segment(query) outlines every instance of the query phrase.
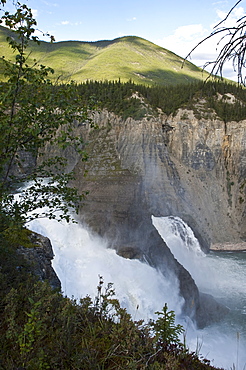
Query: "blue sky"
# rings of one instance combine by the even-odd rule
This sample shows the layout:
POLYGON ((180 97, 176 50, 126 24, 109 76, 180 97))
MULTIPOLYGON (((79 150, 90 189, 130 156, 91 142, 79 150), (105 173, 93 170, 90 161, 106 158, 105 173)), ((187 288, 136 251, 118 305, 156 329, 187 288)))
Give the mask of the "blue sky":
MULTIPOLYGON (((130 35, 142 37, 170 50, 183 57, 201 40, 211 32, 214 25, 219 23, 236 2, 236 0, 142 0, 125 0, 121 1, 113 0, 25 0, 26 4, 31 8, 38 22, 39 29, 51 33, 57 41, 74 40, 84 41, 111 40, 118 37, 130 35)), ((214 42, 207 42, 193 53, 191 61, 196 65, 203 66, 206 61, 211 60, 216 54, 215 39, 214 42)), ((231 16, 229 23, 242 16, 246 7, 246 0, 242 0, 231 16)), ((225 68, 225 75, 232 78, 231 69, 229 65, 225 68)))

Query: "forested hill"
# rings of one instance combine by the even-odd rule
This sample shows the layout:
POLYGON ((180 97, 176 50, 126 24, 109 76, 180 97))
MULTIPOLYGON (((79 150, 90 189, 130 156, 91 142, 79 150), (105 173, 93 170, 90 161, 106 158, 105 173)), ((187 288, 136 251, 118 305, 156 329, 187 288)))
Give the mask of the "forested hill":
MULTIPOLYGON (((56 42, 52 43, 41 41, 39 45, 31 42, 26 54, 30 53, 30 58, 35 60, 39 63, 52 68, 56 71, 52 78, 65 82, 72 80, 78 82, 84 82, 88 80, 99 81, 109 80, 114 81, 119 79, 123 82, 131 80, 137 84, 156 85, 173 85, 181 83, 188 83, 205 79, 207 75, 202 70, 191 63, 187 61, 183 67, 183 59, 175 54, 142 38, 133 36, 127 36, 108 41, 87 42, 73 41, 56 42)), ((15 33, 0 25, 0 37, 1 49, 0 58, 4 55, 6 60, 14 60, 14 55, 6 40, 8 36, 15 38, 15 33)), ((0 77, 3 77, 3 66, 0 71, 0 77)))
POLYGON ((146 117, 158 116, 161 111, 168 115, 176 113, 179 108, 188 109, 192 110, 197 118, 210 119, 215 112, 217 117, 226 122, 243 120, 246 116, 246 89, 239 87, 235 84, 212 80, 208 80, 206 83, 200 82, 170 86, 154 86, 150 87, 139 84, 135 84, 131 81, 124 83, 117 81, 94 82, 90 81, 76 85, 85 105, 89 106, 93 101, 99 109, 106 109, 125 119, 129 117, 140 120, 146 117))

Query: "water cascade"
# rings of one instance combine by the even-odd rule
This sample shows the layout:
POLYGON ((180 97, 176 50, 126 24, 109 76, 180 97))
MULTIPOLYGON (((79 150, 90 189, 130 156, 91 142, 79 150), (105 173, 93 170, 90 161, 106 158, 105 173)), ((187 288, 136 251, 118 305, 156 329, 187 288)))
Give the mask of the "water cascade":
MULTIPOLYGON (((99 274, 103 277, 105 284, 112 282, 121 305, 126 308, 135 320, 142 318, 147 321, 151 318, 156 318, 154 312, 161 309, 166 301, 169 308, 175 311, 177 320, 180 320, 183 300, 179 295, 178 283, 174 278, 166 279, 155 269, 137 260, 126 259, 117 255, 114 250, 107 248, 107 242, 91 234, 87 228, 79 224, 58 223, 53 220, 40 219, 33 221, 27 226, 32 230, 48 237, 51 241, 55 255, 53 266, 61 282, 64 294, 70 297, 79 298, 88 295, 95 297, 99 274)), ((231 369, 234 363, 236 370, 244 369, 246 362, 245 344, 246 328, 246 298, 246 252, 244 261, 213 254, 205 255, 201 250, 199 244, 192 231, 181 219, 174 217, 164 217, 158 218, 152 217, 153 224, 166 242, 174 255, 191 274, 201 291, 212 294, 223 303, 231 307, 231 312, 225 321, 198 331, 189 320, 179 322, 185 326, 187 343, 191 350, 199 350, 200 354, 212 361, 212 365, 231 369)))
POLYGON ((69 297, 79 298, 88 295, 95 297, 100 274, 103 278, 105 285, 112 282, 116 292, 116 295, 120 302, 136 320, 141 319, 146 321, 157 316, 153 312, 162 309, 166 301, 170 309, 174 310, 178 316, 181 312, 183 300, 179 295, 178 281, 173 277, 169 280, 165 280, 162 274, 152 267, 137 260, 126 259, 118 255, 114 249, 107 248, 107 243, 100 238, 89 233, 86 227, 76 224, 59 223, 53 220, 39 219, 33 221, 28 225, 30 229, 43 235, 48 237, 51 241, 55 257, 53 261, 53 266, 61 282, 63 293, 69 297))
POLYGON ((201 347, 200 353, 211 360, 214 359, 214 365, 218 366, 222 366, 226 369, 231 369, 234 364, 236 370, 241 370, 246 369, 246 252, 225 252, 211 253, 207 255, 203 253, 190 227, 179 218, 170 216, 168 217, 152 217, 152 221, 157 230, 168 246, 176 259, 189 271, 200 291, 206 293, 211 294, 221 303, 230 308, 230 313, 219 323, 198 331, 194 332, 192 327, 188 328, 187 333, 187 339, 191 348, 195 349, 198 342, 201 347))

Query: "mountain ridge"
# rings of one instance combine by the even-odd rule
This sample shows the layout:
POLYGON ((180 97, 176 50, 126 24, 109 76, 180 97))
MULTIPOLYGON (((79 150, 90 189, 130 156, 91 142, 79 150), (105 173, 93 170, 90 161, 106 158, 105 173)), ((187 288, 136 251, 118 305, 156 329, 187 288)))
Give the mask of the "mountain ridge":
MULTIPOLYGON (((90 80, 97 81, 114 80, 120 80, 124 82, 131 80, 137 84, 156 85, 171 85, 181 83, 189 83, 195 81, 204 80, 209 74, 187 60, 183 65, 183 59, 174 53, 151 42, 140 37, 134 36, 125 36, 116 38, 112 40, 86 41, 62 41, 51 43, 42 41, 38 44, 30 42, 27 51, 29 58, 37 60, 38 63, 43 64, 54 69, 54 74, 53 79, 58 79, 62 82, 67 82, 72 80, 79 83, 90 80)), ((6 36, 15 37, 15 33, 5 27, 0 26, 0 34, 1 50, 6 60, 14 61, 14 55, 6 40, 6 36)))

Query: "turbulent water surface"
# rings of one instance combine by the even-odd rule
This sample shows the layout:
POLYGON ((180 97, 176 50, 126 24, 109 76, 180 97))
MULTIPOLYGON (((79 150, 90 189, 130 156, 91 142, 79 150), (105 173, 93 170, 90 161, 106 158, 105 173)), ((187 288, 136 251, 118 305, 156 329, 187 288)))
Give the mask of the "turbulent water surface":
POLYGON ((230 312, 220 323, 211 326, 199 331, 188 330, 187 336, 193 349, 198 344, 201 348, 200 352, 210 360, 214 360, 212 364, 230 369, 234 366, 239 370, 246 368, 246 253, 242 252, 233 253, 223 252, 211 253, 207 255, 201 251, 198 240, 195 237, 191 229, 178 217, 163 217, 157 218, 153 217, 153 223, 167 244, 177 260, 190 272, 196 283, 200 291, 211 294, 219 301, 230 308, 230 312))
POLYGON ((214 366, 219 366, 230 370, 234 365, 236 370, 246 369, 246 253, 212 253, 206 256, 201 250, 199 244, 192 231, 181 219, 174 217, 167 217, 157 218, 153 217, 153 223, 175 256, 191 274, 199 288, 203 292, 212 294, 231 309, 230 314, 220 323, 198 331, 189 320, 180 319, 183 300, 179 295, 178 282, 172 277, 166 279, 155 269, 137 260, 125 259, 117 255, 115 251, 107 248, 107 243, 101 239, 92 235, 86 228, 78 224, 64 224, 51 220, 42 219, 31 222, 29 228, 50 238, 55 255, 53 266, 62 284, 62 289, 65 295, 76 298, 84 297, 88 294, 93 298, 96 294, 96 289, 100 274, 106 283, 113 283, 118 298, 122 306, 126 307, 135 321, 142 318, 146 321, 156 317, 154 312, 161 309, 166 301, 170 310, 175 310, 177 320, 184 325, 186 332, 186 341, 191 350, 199 350, 200 354, 210 360, 214 366))

